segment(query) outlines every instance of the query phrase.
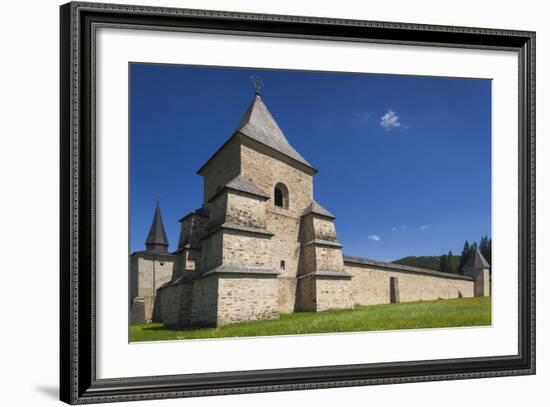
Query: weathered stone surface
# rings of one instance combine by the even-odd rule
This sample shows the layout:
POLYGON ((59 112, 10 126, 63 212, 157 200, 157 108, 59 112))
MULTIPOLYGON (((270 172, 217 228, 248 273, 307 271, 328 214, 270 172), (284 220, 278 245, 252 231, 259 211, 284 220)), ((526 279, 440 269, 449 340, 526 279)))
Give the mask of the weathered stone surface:
POLYGON ((191 318, 193 287, 192 283, 182 283, 178 284, 170 285, 159 290, 160 296, 162 303, 161 307, 162 313, 162 321, 166 327, 177 327, 190 325, 191 318))
POLYGON ((236 322, 270 319, 275 319, 279 317, 277 275, 259 275, 253 276, 242 274, 223 274, 219 276, 218 297, 218 310, 217 325, 220 326, 236 322))
POLYGON ((196 279, 193 284, 191 314, 190 321, 191 325, 202 326, 216 326, 218 321, 218 290, 219 274, 213 274, 211 275, 196 279))
POLYGON ((472 277, 474 280, 474 296, 490 296, 490 274, 488 268, 480 267, 482 268, 465 268, 464 271, 465 275, 472 277))
POLYGON ((203 206, 181 219, 180 239, 174 255, 155 255, 144 252, 134 253, 131 258, 131 313, 133 321, 162 320, 167 327, 196 326, 219 326, 236 322, 278 318, 280 314, 301 311, 320 312, 333 309, 351 309, 357 304, 364 305, 423 300, 490 295, 489 268, 469 271, 470 278, 372 260, 343 256, 334 221, 334 215, 313 200, 313 176, 316 170, 292 148, 256 95, 262 114, 249 116, 245 121, 253 121, 234 133, 198 172, 204 179, 203 206), (274 202, 277 186, 279 206, 274 202), (253 131, 255 136, 241 132, 253 131))
POLYGON ((390 303, 390 277, 398 278, 400 302, 444 299, 474 296, 474 285, 472 280, 451 278, 446 277, 396 269, 389 269, 353 263, 345 263, 345 271, 352 275, 352 287, 354 303, 361 305, 369 305, 390 303))
POLYGON ((147 322, 145 314, 145 303, 143 297, 137 297, 132 300, 131 306, 131 319, 132 323, 137 324, 142 324, 147 322))
POLYGON ((144 302, 144 318, 146 322, 160 318, 159 313, 156 314, 157 318, 154 318, 154 307, 157 293, 157 289, 167 282, 172 278, 174 258, 171 254, 159 254, 143 252, 132 253, 130 264, 131 298, 141 297, 144 302))

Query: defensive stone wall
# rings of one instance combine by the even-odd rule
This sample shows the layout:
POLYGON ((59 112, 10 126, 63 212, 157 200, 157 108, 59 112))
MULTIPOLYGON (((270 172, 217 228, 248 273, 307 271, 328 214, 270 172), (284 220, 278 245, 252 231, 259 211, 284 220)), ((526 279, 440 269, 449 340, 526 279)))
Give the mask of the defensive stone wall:
POLYGON ((297 292, 297 277, 288 277, 283 275, 279 275, 277 280, 278 282, 278 308, 280 314, 286 314, 291 313, 297 310, 296 298, 297 292))
POLYGON ((360 305, 369 305, 391 303, 392 291, 391 283, 398 290, 396 300, 402 302, 435 300, 474 296, 474 280, 469 277, 413 268, 402 267, 388 263, 384 266, 378 265, 368 259, 352 258, 344 256, 344 270, 353 276, 351 283, 354 303, 360 305), (395 278, 394 283, 390 282, 390 278, 395 278))
POLYGON ((155 320, 154 315, 160 318, 159 313, 154 313, 157 289, 166 283, 171 280, 172 276, 174 260, 174 256, 167 254, 157 254, 145 252, 136 252, 131 255, 131 273, 130 277, 131 285, 131 298, 132 300, 131 307, 134 307, 135 298, 140 298, 139 309, 143 309, 143 315, 140 316, 138 311, 132 309, 132 321, 139 322, 145 322, 155 320))
POLYGON ((255 199, 243 193, 235 192, 227 192, 227 207, 224 222, 250 227, 264 229, 267 227, 266 216, 266 206, 263 199, 255 199))
POLYGON ((352 277, 348 274, 340 272, 326 272, 321 271, 298 277, 298 287, 297 308, 301 311, 307 311, 320 312, 335 309, 351 309, 354 305, 353 293, 351 283, 352 277))
POLYGON ((191 317, 192 295, 193 287, 191 283, 178 283, 176 284, 170 284, 161 288, 159 294, 161 299, 162 319, 164 326, 170 328, 175 327, 186 326, 190 324, 191 317))
POLYGON ((350 278, 335 277, 329 276, 316 276, 316 288, 317 294, 316 311, 319 312, 334 309, 351 309, 354 305, 352 289, 351 290, 352 279, 350 278))
POLYGON ((250 233, 239 231, 233 231, 229 229, 223 235, 223 260, 223 264, 228 264, 242 266, 264 267, 267 268, 271 265, 271 246, 270 235, 258 235, 254 233, 250 233))
POLYGON ((277 274, 260 275, 236 274, 228 273, 220 275, 218 289, 218 314, 217 325, 222 326, 230 323, 259 320, 264 320, 275 319, 279 317, 278 297, 277 274))
POLYGON ((217 326, 218 296, 218 274, 211 274, 194 280, 192 294, 192 303, 190 321, 191 325, 200 326, 217 326))

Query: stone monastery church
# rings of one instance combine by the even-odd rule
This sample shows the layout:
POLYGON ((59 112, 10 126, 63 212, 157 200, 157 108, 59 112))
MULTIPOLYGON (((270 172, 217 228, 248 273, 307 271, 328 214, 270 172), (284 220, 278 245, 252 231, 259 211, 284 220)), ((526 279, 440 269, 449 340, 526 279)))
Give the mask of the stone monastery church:
POLYGON ((313 179, 317 171, 289 142, 273 118, 258 92, 233 134, 197 172, 204 180, 203 206, 180 219, 181 228, 177 251, 170 253, 158 202, 145 250, 131 254, 130 286, 130 318, 132 323, 162 322, 168 327, 199 326, 219 326, 236 322, 278 318, 280 314, 298 311, 323 311, 331 309, 351 309, 357 304, 362 305, 489 295, 489 265, 479 251, 475 252, 464 267, 464 275, 451 274, 368 259, 343 255, 336 231, 334 215, 313 199, 313 179))

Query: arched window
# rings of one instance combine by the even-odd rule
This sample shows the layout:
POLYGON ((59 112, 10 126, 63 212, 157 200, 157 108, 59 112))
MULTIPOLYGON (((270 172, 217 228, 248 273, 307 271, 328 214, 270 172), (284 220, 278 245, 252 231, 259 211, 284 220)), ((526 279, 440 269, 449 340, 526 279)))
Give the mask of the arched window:
POLYGON ((289 200, 288 193, 288 189, 284 184, 280 183, 279 183, 275 186, 274 191, 274 202, 275 206, 280 207, 286 209, 288 209, 288 204, 289 200))

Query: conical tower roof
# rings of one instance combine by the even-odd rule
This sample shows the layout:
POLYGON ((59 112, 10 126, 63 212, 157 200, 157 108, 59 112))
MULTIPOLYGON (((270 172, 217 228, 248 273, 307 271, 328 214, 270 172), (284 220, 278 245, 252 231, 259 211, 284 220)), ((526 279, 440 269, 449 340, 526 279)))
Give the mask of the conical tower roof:
POLYGON ((465 269, 473 269, 490 268, 490 265, 481 253, 479 249, 476 249, 476 251, 470 254, 469 258, 468 259, 463 267, 465 269))
POLYGON ((159 201, 157 201, 156 209, 153 220, 146 242, 147 251, 150 251, 160 253, 167 253, 169 244, 163 223, 159 201))
MULTIPOLYGON (((233 135, 228 141, 232 139, 237 134, 241 134, 286 156, 309 168, 315 173, 317 170, 291 146, 284 134, 276 122, 259 94, 257 92, 255 96, 238 125, 233 135)), ((225 144, 198 170, 199 174, 218 153, 225 145, 225 144)))
POLYGON ((309 167, 313 168, 290 144, 282 131, 276 122, 259 94, 256 94, 253 101, 246 112, 238 126, 236 131, 249 137, 309 167))

